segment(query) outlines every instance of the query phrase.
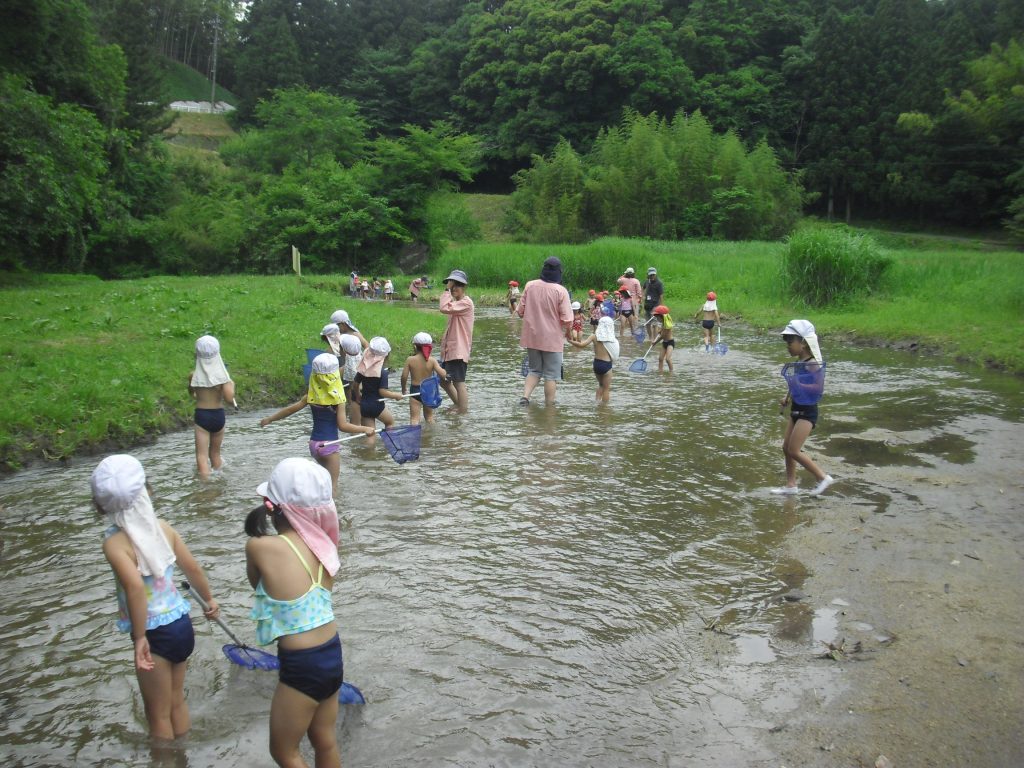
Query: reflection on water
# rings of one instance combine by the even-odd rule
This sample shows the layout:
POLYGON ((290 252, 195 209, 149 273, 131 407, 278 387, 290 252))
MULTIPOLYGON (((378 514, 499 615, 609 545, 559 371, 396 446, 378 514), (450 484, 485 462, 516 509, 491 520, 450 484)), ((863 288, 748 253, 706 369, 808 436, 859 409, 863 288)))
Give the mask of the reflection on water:
MULTIPOLYGON (((801 688, 827 689, 835 671, 793 661, 836 635, 836 608, 781 597, 804 586, 806 567, 775 555, 784 537, 823 504, 845 504, 855 517, 885 512, 894 499, 907 497, 906 478, 885 473, 971 463, 986 432, 1020 420, 1020 403, 1002 383, 883 351, 832 349, 822 419, 807 447, 839 481, 822 499, 772 497, 766 490, 782 481, 780 396, 782 349, 773 339, 732 330, 728 355, 704 355, 689 347, 682 328, 674 375, 625 373, 644 347, 625 340, 610 407, 594 406, 590 354, 568 352, 556 408, 517 406, 521 383, 514 322, 496 313, 479 319, 470 378, 472 412, 442 415, 424 434, 420 461, 396 466, 379 445, 345 445, 340 494, 342 568, 334 591, 349 679, 364 691, 368 705, 346 708, 340 730, 344 759, 350 765, 688 765, 746 765, 771 757, 760 737, 771 715, 799 705, 801 688), (701 616, 719 618, 722 631, 707 631, 701 616)), ((220 654, 221 630, 197 620, 197 644, 186 685, 194 725, 185 747, 151 755, 127 640, 113 631, 113 581, 100 553, 101 529, 88 500, 88 477, 96 460, 84 459, 67 468, 31 470, 0 482, 2 561, 0 735, 7 765, 267 765, 265 726, 274 676, 232 667, 220 654)), ((173 522, 207 569, 225 619, 238 635, 252 637, 241 522, 255 501, 254 490, 281 458, 304 454, 308 425, 299 417, 260 431, 257 412, 229 417, 225 470, 205 484, 195 480, 190 432, 169 435, 135 452, 148 470, 159 514, 173 522)))

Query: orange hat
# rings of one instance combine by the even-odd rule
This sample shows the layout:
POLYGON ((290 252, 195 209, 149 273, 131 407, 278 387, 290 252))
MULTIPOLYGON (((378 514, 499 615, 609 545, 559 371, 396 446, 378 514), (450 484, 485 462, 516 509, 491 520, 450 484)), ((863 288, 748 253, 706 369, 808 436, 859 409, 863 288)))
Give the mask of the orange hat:
POLYGON ((668 307, 664 305, 657 305, 652 311, 653 314, 658 315, 666 315, 670 313, 670 311, 668 307))
POLYGON ((711 301, 715 301, 716 299, 716 295, 714 291, 711 291, 707 293, 707 300, 711 301))

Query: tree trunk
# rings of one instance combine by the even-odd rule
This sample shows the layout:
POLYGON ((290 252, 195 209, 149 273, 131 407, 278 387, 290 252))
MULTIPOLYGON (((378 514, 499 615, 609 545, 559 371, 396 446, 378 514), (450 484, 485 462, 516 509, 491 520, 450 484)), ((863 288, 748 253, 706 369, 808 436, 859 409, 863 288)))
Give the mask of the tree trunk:
POLYGON ((827 222, 832 223, 834 216, 834 182, 830 180, 828 189, 827 212, 827 222))

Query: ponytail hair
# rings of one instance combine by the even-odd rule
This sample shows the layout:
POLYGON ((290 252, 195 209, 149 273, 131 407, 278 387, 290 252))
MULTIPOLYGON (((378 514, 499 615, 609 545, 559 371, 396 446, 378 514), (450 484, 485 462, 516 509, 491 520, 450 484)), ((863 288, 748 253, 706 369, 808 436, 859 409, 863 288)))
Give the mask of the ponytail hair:
POLYGON ((244 523, 244 529, 246 534, 250 537, 261 537, 272 533, 268 524, 268 518, 267 511, 272 511, 275 523, 283 517, 281 509, 278 505, 273 504, 268 500, 249 512, 244 523))

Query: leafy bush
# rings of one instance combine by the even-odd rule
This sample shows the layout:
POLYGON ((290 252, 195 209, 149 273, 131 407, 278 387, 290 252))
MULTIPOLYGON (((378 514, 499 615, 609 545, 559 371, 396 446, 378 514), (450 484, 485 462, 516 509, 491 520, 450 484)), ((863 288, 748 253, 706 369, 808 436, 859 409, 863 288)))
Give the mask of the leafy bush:
POLYGON ((876 290, 883 275, 892 263, 892 259, 884 255, 875 241, 868 236, 855 234, 844 227, 807 227, 795 233, 790 239, 783 256, 783 273, 790 290, 796 296, 811 305, 820 307, 840 303, 876 290))

